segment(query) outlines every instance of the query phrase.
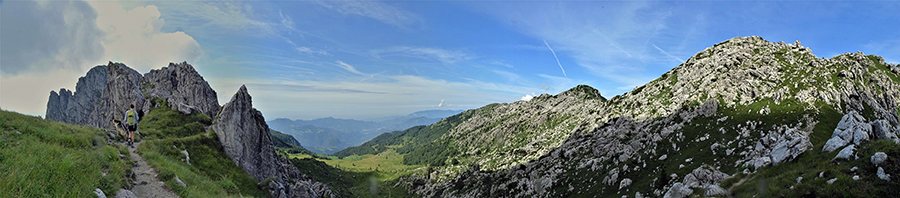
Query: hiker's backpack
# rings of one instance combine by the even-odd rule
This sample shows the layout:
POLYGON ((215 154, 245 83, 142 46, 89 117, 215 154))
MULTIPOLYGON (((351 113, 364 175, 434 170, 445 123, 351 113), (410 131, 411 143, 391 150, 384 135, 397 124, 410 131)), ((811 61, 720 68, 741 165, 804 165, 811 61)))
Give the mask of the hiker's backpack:
POLYGON ((127 116, 126 124, 132 125, 136 124, 136 115, 135 111, 131 110, 130 110, 126 112, 127 116))

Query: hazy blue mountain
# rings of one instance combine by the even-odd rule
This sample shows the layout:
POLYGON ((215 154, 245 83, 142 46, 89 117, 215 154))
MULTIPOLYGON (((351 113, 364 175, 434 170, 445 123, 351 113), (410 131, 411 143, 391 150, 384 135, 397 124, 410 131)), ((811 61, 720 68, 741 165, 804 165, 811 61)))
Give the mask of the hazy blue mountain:
POLYGON ((273 120, 267 122, 271 128, 293 136, 305 148, 316 153, 331 154, 346 148, 359 145, 381 134, 388 132, 407 129, 414 126, 423 125, 430 125, 446 117, 460 113, 463 110, 429 110, 416 112, 403 116, 396 116, 374 119, 369 121, 350 119, 342 119, 330 117, 310 120, 293 120, 285 118, 280 118, 273 120))

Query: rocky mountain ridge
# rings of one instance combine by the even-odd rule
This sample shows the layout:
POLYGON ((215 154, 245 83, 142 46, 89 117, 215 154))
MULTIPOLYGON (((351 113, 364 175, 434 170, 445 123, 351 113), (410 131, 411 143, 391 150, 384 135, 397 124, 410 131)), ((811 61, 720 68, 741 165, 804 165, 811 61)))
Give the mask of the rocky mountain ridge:
MULTIPOLYGON (((406 181, 411 193, 427 196, 456 197, 554 197, 590 194, 613 197, 645 195, 679 197, 692 193, 697 189, 707 195, 721 195, 729 192, 718 185, 726 178, 720 175, 751 174, 756 170, 790 163, 804 156, 835 155, 827 153, 808 153, 835 150, 849 144, 860 146, 881 139, 895 141, 900 129, 897 106, 900 95, 900 66, 886 63, 881 57, 856 53, 845 53, 829 59, 817 57, 800 44, 773 43, 754 36, 730 39, 698 53, 684 63, 651 82, 610 100, 572 97, 565 96, 593 89, 588 87, 577 87, 556 96, 542 95, 534 99, 507 104, 494 104, 470 111, 479 112, 450 129, 434 142, 448 142, 461 148, 462 154, 446 157, 447 161, 458 160, 459 164, 437 167, 429 174, 410 177, 406 181)), ((899 171, 888 167, 887 174, 899 171)))
POLYGON ((112 120, 122 119, 130 104, 134 104, 137 110, 145 114, 151 109, 149 99, 156 98, 162 98, 172 104, 172 108, 188 114, 193 111, 199 111, 213 118, 220 109, 215 92, 201 76, 187 63, 171 63, 167 66, 157 70, 153 70, 143 75, 121 63, 110 62, 107 66, 95 66, 83 77, 79 78, 74 94, 71 90, 60 89, 59 93, 51 91, 47 106, 45 118, 67 123, 103 128, 113 128, 112 120))

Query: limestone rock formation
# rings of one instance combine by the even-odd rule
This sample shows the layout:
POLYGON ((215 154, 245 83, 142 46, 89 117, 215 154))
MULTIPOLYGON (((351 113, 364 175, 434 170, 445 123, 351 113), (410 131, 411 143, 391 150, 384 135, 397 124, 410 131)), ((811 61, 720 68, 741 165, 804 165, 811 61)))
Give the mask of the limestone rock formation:
POLYGON ((866 119, 856 111, 851 111, 843 116, 841 120, 835 129, 831 137, 823 147, 823 151, 830 152, 838 149, 850 143, 857 145, 861 145, 861 143, 871 140, 889 139, 895 142, 900 142, 898 138, 897 132, 890 123, 892 122, 882 119, 877 120, 870 122, 866 122, 866 119))
POLYGON ((217 94, 209 85, 207 81, 195 71, 193 67, 185 61, 181 63, 171 63, 166 67, 160 69, 152 70, 148 73, 144 75, 145 81, 143 89, 147 98, 166 98, 171 107, 176 109, 186 114, 190 114, 194 109, 206 114, 212 118, 217 114, 220 108, 217 99, 217 94))
POLYGON ((840 159, 849 160, 856 159, 856 156, 854 155, 855 149, 855 145, 850 145, 846 147, 845 147, 836 155, 834 159, 840 159))
POLYGON ((259 111, 252 107, 252 100, 245 86, 242 86, 229 102, 224 105, 218 119, 211 127, 213 131, 217 134, 219 140, 223 146, 226 154, 240 167, 244 169, 250 176, 260 181, 276 176, 277 166, 276 162, 275 150, 268 132, 268 127, 262 115, 259 111))
POLYGON ((108 80, 108 72, 107 66, 100 65, 90 69, 85 76, 79 78, 76 85, 76 92, 64 89, 60 89, 59 95, 52 91, 48 102, 48 106, 44 118, 67 123, 81 124, 83 125, 87 124, 88 117, 92 113, 99 102, 108 80))
POLYGON ((186 62, 176 64, 172 63, 167 67, 152 71, 143 75, 121 63, 111 62, 107 65, 94 67, 83 77, 79 78, 74 95, 70 90, 62 89, 58 92, 51 91, 45 116, 47 119, 74 124, 105 128, 111 128, 113 119, 120 120, 131 104, 135 105, 136 110, 146 114, 151 107, 149 99, 160 98, 167 100, 173 108, 187 114, 195 110, 213 117, 220 109, 217 99, 216 93, 200 75, 186 62))
MULTIPOLYGON (((409 187, 409 193, 425 196, 466 197, 565 197, 590 192, 605 197, 639 194, 655 197, 691 194, 690 179, 675 184, 678 170, 685 168, 695 169, 705 164, 728 173, 754 174, 744 166, 776 166, 794 161, 805 152, 822 152, 818 148, 810 150, 812 133, 826 123, 837 128, 822 150, 830 153, 854 144, 850 151, 871 140, 896 138, 900 124, 897 107, 900 88, 895 65, 887 63, 880 57, 859 52, 842 54, 831 58, 820 58, 798 43, 770 42, 755 36, 730 39, 703 50, 662 76, 629 92, 604 100, 592 100, 582 91, 538 96, 529 101, 519 101, 507 104, 493 104, 472 111, 473 116, 450 129, 434 142, 450 142, 462 151, 458 156, 451 156, 446 160, 459 159, 460 164, 433 168, 436 173, 408 177, 402 184, 409 187), (620 180, 627 177, 633 185, 623 186, 620 180), (836 126, 830 119, 844 117, 836 126), (471 170, 476 165, 488 170, 471 170)), ((720 194, 723 190, 707 185, 706 194, 720 194)))
POLYGON ((216 134, 226 153, 232 160, 236 164, 256 180, 261 182, 273 178, 267 184, 269 191, 274 197, 336 197, 329 188, 323 184, 313 181, 301 173, 286 160, 276 155, 268 127, 262 114, 252 106, 252 99, 245 86, 241 86, 238 91, 229 102, 224 105, 217 116, 219 117, 211 127, 216 134))
POLYGON ((773 149, 771 153, 772 164, 777 165, 785 161, 795 158, 807 150, 807 148, 811 147, 812 145, 809 140, 809 135, 802 131, 794 129, 790 129, 782 138, 779 138, 773 149))
POLYGON ((107 67, 108 79, 105 85, 105 90, 101 93, 99 103, 87 121, 86 125, 101 128, 110 128, 114 125, 110 120, 120 120, 125 117, 125 113, 133 103, 137 111, 141 111, 140 107, 144 107, 145 98, 140 90, 141 86, 142 78, 141 74, 121 63, 110 63, 107 67))

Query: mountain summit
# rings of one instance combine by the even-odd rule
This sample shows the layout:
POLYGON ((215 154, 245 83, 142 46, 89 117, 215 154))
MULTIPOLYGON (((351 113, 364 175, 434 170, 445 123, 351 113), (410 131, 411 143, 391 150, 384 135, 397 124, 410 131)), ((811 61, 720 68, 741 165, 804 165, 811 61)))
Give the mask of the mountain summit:
POLYGON ((900 131, 898 100, 900 96, 900 67, 887 63, 880 57, 859 52, 842 54, 831 58, 820 58, 799 43, 769 42, 757 36, 734 38, 717 44, 698 53, 682 64, 649 83, 607 100, 589 86, 579 86, 555 96, 545 94, 528 101, 490 105, 461 113, 427 127, 384 135, 360 146, 336 153, 342 155, 377 153, 381 147, 392 145, 407 154, 404 163, 435 165, 428 174, 411 176, 404 180, 412 193, 427 196, 458 197, 563 197, 586 195, 607 197, 636 196, 683 197, 692 194, 715 196, 730 194, 765 193, 777 196, 838 196, 846 192, 823 190, 824 183, 851 182, 861 177, 868 195, 890 195, 899 186, 882 175, 900 173, 900 165, 874 165, 865 160, 878 151, 889 152, 889 159, 898 157, 897 135, 900 131), (853 165, 864 171, 847 172, 853 165), (842 148, 847 152, 831 153, 842 148))

